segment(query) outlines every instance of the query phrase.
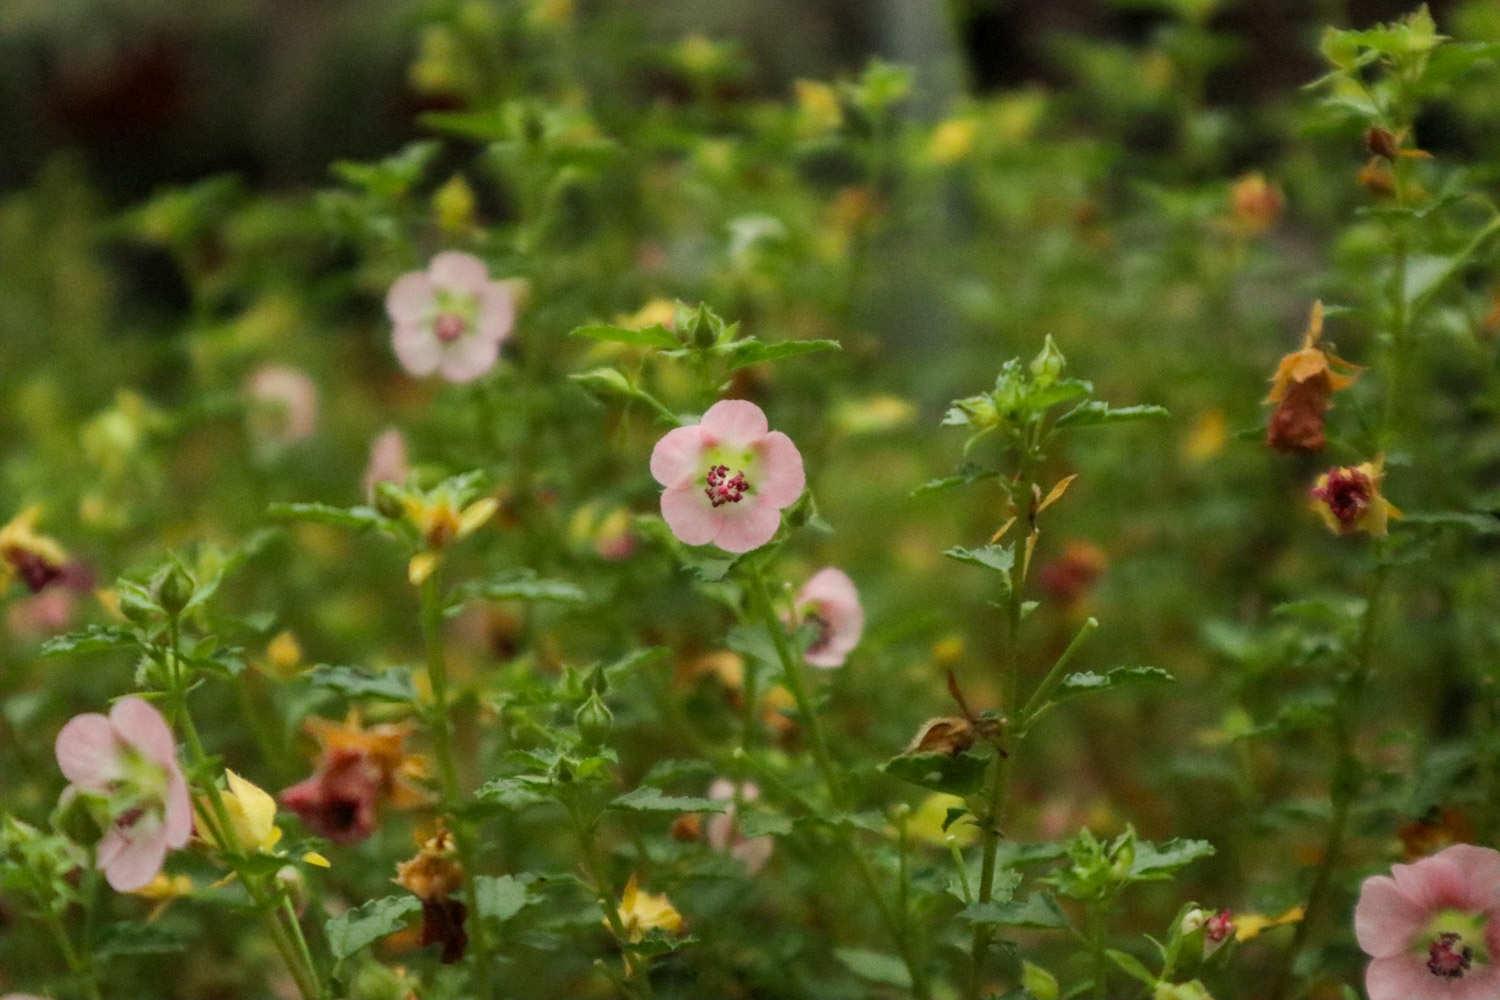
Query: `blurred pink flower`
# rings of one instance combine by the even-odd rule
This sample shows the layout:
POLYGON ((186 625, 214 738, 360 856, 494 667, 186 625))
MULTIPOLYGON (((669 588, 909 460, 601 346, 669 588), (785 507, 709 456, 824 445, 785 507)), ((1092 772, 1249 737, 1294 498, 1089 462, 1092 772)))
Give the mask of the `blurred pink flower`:
POLYGON ((368 460, 362 479, 363 493, 373 503, 376 486, 384 481, 403 485, 409 474, 408 452, 405 439, 399 429, 392 427, 381 432, 372 442, 368 460))
POLYGON ((108 715, 88 713, 73 717, 56 736, 55 752, 60 769, 71 785, 64 795, 85 795, 102 800, 107 806, 111 824, 96 847, 96 863, 114 890, 127 893, 145 886, 159 873, 168 850, 185 846, 192 832, 192 810, 187 782, 178 763, 173 733, 158 710, 140 697, 126 697, 115 704, 108 715))
POLYGON ((510 284, 490 279, 485 263, 471 254, 449 251, 433 256, 426 271, 407 272, 397 279, 388 291, 385 306, 393 325, 393 347, 402 366, 412 375, 426 376, 436 372, 452 383, 469 382, 487 373, 498 359, 500 344, 511 335, 516 313, 515 291, 510 284))
POLYGON ((796 597, 795 608, 798 621, 811 621, 819 631, 805 654, 805 661, 814 666, 832 669, 841 666, 860 640, 864 627, 864 614, 855 585, 847 575, 837 568, 828 567, 821 570, 808 580, 796 597))
POLYGON ((70 627, 75 614, 77 599, 73 590, 67 587, 48 587, 43 591, 12 603, 7 612, 7 625, 12 635, 21 638, 39 638, 62 633, 70 627))
POLYGON ((1355 931, 1359 945, 1372 959, 1366 974, 1366 987, 1370 1000, 1492 1000, 1500 995, 1500 862, 1500 852, 1470 845, 1456 845, 1409 865, 1395 864, 1390 876, 1375 876, 1365 880, 1355 912, 1355 931))
POLYGON ((780 510, 796 502, 806 487, 802 458, 794 443, 784 433, 769 430, 767 418, 758 405, 741 399, 716 402, 703 416, 699 424, 672 429, 657 442, 650 460, 651 475, 665 488, 660 501, 662 516, 678 539, 690 545, 714 544, 731 553, 745 553, 770 541, 780 525, 780 510))
MULTIPOLYGON (((768 862, 774 847, 774 838, 770 836, 746 838, 739 833, 735 819, 736 787, 729 779, 718 779, 711 786, 708 794, 710 799, 731 802, 725 812, 713 815, 707 822, 706 837, 708 844, 717 851, 726 851, 743 863, 752 875, 762 870, 768 862)), ((739 789, 739 800, 748 802, 757 800, 760 793, 756 784, 745 782, 739 789)))
POLYGON ((280 365, 265 365, 255 371, 247 380, 246 389, 251 405, 250 416, 252 428, 258 437, 273 444, 293 444, 311 436, 316 428, 319 407, 317 387, 308 375, 299 369, 280 365))

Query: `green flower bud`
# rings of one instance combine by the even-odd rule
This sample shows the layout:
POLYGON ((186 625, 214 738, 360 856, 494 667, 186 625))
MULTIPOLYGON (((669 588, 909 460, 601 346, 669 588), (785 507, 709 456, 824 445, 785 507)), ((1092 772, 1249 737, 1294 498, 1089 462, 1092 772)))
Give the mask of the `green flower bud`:
POLYGON ((612 713, 596 690, 588 698, 575 714, 575 723, 585 744, 589 746, 598 746, 606 741, 612 728, 613 717, 612 713))
POLYGON ((170 617, 176 618, 193 598, 197 587, 190 574, 179 563, 174 563, 158 583, 155 596, 162 607, 170 617))
POLYGON ((1021 986, 1037 1000, 1057 1000, 1059 993, 1059 985, 1056 977, 1047 970, 1028 961, 1022 961, 1021 986))

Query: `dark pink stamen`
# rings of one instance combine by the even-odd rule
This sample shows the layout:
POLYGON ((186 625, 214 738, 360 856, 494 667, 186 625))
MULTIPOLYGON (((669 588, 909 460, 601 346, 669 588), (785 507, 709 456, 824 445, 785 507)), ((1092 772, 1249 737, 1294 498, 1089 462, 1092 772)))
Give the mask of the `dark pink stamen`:
POLYGON ((450 343, 464 334, 468 325, 463 317, 455 313, 443 313, 438 315, 434 323, 433 330, 436 337, 443 343, 450 343))
POLYGON ((1348 527, 1354 524, 1370 505, 1374 495, 1374 485, 1368 476, 1357 469, 1341 469, 1332 469, 1323 485, 1312 490, 1312 495, 1326 505, 1342 526, 1348 527))
POLYGON ((730 477, 728 467, 722 464, 709 468, 706 478, 707 487, 705 493, 714 507, 718 507, 726 503, 737 503, 741 501, 749 486, 742 472, 737 472, 730 477))
POLYGON ((1221 909, 1205 920, 1205 933, 1208 940, 1215 943, 1222 942, 1235 931, 1231 910, 1221 909))
POLYGON ((1462 945, 1462 936, 1454 932, 1446 932, 1437 936, 1430 945, 1427 967, 1432 974, 1440 978, 1449 979, 1459 979, 1470 969, 1472 962, 1473 948, 1462 945))

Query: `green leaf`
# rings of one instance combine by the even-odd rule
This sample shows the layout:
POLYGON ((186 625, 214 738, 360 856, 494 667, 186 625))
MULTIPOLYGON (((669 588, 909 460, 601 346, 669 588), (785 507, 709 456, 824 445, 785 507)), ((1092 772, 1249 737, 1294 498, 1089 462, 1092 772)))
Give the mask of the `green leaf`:
POLYGON ((731 370, 759 363, 769 363, 818 352, 843 349, 838 341, 827 339, 797 340, 766 343, 752 337, 733 341, 713 348, 713 353, 725 357, 731 370))
POLYGON ((1477 534, 1489 535, 1500 534, 1500 517, 1493 513, 1485 513, 1453 511, 1449 512, 1407 512, 1391 523, 1397 528, 1416 527, 1458 527, 1477 534))
POLYGON ((637 329, 605 324, 590 324, 577 327, 571 331, 571 335, 600 341, 620 343, 634 346, 670 349, 681 347, 681 343, 672 331, 659 324, 637 329))
POLYGON ((1210 842, 1202 840, 1174 839, 1158 845, 1148 841, 1136 841, 1135 854, 1130 873, 1133 878, 1142 879, 1164 878, 1193 862, 1214 855, 1216 850, 1210 842))
POLYGON ((93 946, 94 957, 102 960, 116 957, 171 954, 185 951, 191 943, 187 937, 156 924, 141 923, 132 921, 108 924, 100 930, 93 946))
POLYGON ((1072 428, 1141 420, 1166 419, 1170 414, 1164 407, 1153 405, 1137 405, 1117 408, 1098 400, 1090 400, 1065 413, 1057 419, 1055 426, 1072 428))
POLYGON ((961 547, 953 547, 945 551, 944 555, 956 561, 993 570, 1007 576, 1014 565, 1015 553, 1013 545, 990 544, 976 549, 969 549, 961 547))
POLYGON ((714 800, 702 797, 670 795, 652 787, 644 785, 614 799, 610 804, 611 808, 642 812, 692 813, 701 812, 724 812, 729 803, 723 800, 714 800))
POLYGON ((484 918, 500 922, 508 921, 537 899, 530 894, 530 885, 536 880, 535 876, 524 874, 519 876, 507 875, 498 877, 488 876, 477 876, 474 880, 479 911, 484 918))
POLYGON ((1114 689, 1135 684, 1148 683, 1173 683, 1176 679, 1164 669, 1152 666, 1127 666, 1112 669, 1103 674, 1091 671, 1071 673, 1064 677, 1051 694, 1050 700, 1058 701, 1078 695, 1114 689))
POLYGON ((856 976, 870 981, 903 989, 910 989, 912 985, 910 973, 902 960, 889 954, 856 948, 835 948, 834 955, 856 976))
POLYGON ((889 760, 879 768, 884 773, 919 786, 958 795, 969 795, 978 790, 989 763, 988 756, 967 752, 951 755, 940 752, 920 752, 900 755, 889 760))
POLYGON ((1154 988, 1157 978, 1140 961, 1130 954, 1114 949, 1106 949, 1105 953, 1114 964, 1127 974, 1149 987, 1154 988))
POLYGON ((351 699, 369 698, 401 702, 414 702, 417 696, 409 671, 405 668, 394 668, 382 671, 373 671, 357 667, 320 664, 311 669, 305 676, 311 685, 318 688, 335 691, 351 699))
POLYGON ((583 589, 568 581, 538 577, 531 570, 505 572, 486 579, 468 582, 455 589, 450 608, 472 599, 548 602, 570 604, 582 604, 588 602, 588 595, 583 589))
POLYGON ((740 835, 746 838, 753 838, 761 836, 785 836, 792 832, 795 824, 791 817, 778 813, 762 810, 747 809, 735 816, 735 824, 740 835))
POLYGON ((341 960, 401 928, 409 916, 421 909, 421 902, 413 895, 395 895, 372 900, 328 920, 325 924, 325 932, 330 950, 335 959, 341 960))
POLYGON ((1021 900, 1002 902, 992 900, 985 903, 974 903, 958 914, 959 918, 971 924, 1019 927, 1042 929, 1055 929, 1067 926, 1067 919, 1050 896, 1037 892, 1021 900))
POLYGON ((913 499, 999 477, 998 472, 972 464, 964 466, 951 475, 930 480, 912 490, 909 495, 913 499))
POLYGON ((404 195, 416 185, 441 148, 441 143, 429 140, 412 143, 396 154, 376 162, 339 161, 332 164, 331 171, 336 177, 377 197, 393 199, 404 195))
POLYGON ((77 631, 49 639, 42 644, 40 652, 43 657, 101 652, 137 647, 137 641, 133 633, 127 629, 96 624, 77 631))
POLYGON ((549 780, 538 776, 521 775, 494 779, 484 784, 475 791, 475 799, 481 803, 498 806, 504 809, 516 811, 551 801, 549 780))
POLYGON ((268 507, 267 516, 277 520, 296 520, 320 523, 359 530, 363 530, 379 525, 382 520, 381 515, 372 508, 361 506, 346 508, 320 503, 273 503, 268 507))

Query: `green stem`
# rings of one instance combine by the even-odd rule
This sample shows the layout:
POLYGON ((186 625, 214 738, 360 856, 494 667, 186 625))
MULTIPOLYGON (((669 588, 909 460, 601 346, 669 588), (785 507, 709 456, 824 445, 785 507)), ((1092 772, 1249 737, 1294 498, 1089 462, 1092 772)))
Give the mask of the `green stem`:
POLYGON ((1064 675, 1064 671, 1084 641, 1099 625, 1097 619, 1090 617, 1084 623, 1043 679, 1034 690, 1019 714, 1017 736, 1017 744, 1025 737, 1031 725, 1046 707, 1045 699, 1064 675))
POLYGON ((619 913, 618 894, 608 879, 605 866, 598 847, 593 825, 584 821, 573 804, 569 803, 567 808, 580 849, 581 858, 588 878, 593 884, 595 895, 604 913, 606 922, 620 949, 624 984, 628 984, 629 991, 643 997, 651 997, 653 993, 649 977, 649 966, 645 964, 638 965, 632 961, 629 950, 630 941, 628 932, 619 913))
POLYGON ((70 971, 79 981, 88 1000, 102 1000, 101 989, 92 968, 92 962, 81 957, 68 935, 67 930, 55 913, 48 908, 45 912, 44 921, 56 939, 60 951, 70 971))
MULTIPOLYGON (((806 731, 814 759, 823 777, 832 804, 840 812, 847 807, 846 793, 841 776, 829 750, 819 714, 811 700, 801 655, 793 647, 786 629, 776 613, 762 573, 758 567, 749 573, 749 596, 753 609, 761 619, 773 644, 806 731)), ((874 900, 882 923, 900 952, 911 979, 914 995, 923 1000, 931 995, 924 969, 912 946, 905 920, 897 917, 881 889, 881 884, 871 863, 845 825, 839 824, 834 827, 841 846, 852 860, 869 897, 874 900)))
POLYGON ((442 632, 443 612, 439 571, 435 569, 423 582, 420 589, 420 615, 426 655, 426 664, 433 702, 429 725, 439 772, 442 793, 441 810, 452 834, 463 871, 464 890, 469 914, 470 953, 473 965, 471 981, 478 998, 492 997, 491 977, 492 963, 488 939, 479 905, 476 880, 476 858, 471 832, 467 824, 456 812, 463 796, 454 755, 446 661, 442 632))
POLYGON ((1104 913, 1102 903, 1095 902, 1088 905, 1087 914, 1089 945, 1094 967, 1094 976, 1093 991, 1095 1000, 1107 1000, 1107 984, 1109 965, 1104 946, 1103 921, 1104 913))

